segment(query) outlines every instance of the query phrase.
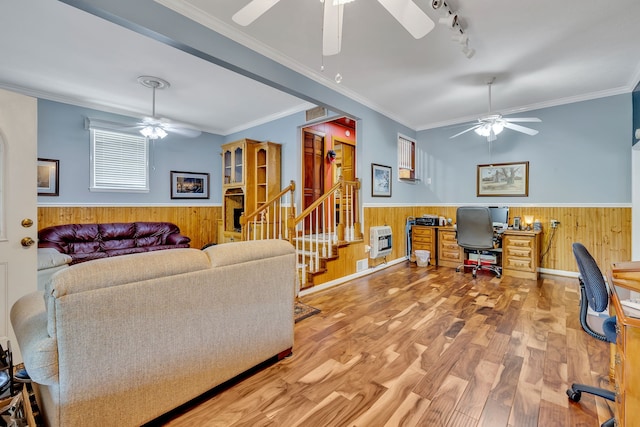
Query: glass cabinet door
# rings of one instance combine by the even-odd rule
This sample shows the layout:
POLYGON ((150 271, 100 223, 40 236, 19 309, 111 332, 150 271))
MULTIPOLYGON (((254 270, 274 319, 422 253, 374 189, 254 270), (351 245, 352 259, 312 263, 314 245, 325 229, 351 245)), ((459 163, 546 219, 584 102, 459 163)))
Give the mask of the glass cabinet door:
POLYGON ((224 179, 222 183, 227 184, 231 183, 232 165, 231 152, 227 150, 223 154, 223 165, 224 179))
POLYGON ((243 182, 243 147, 236 147, 234 154, 234 173, 232 182, 239 183, 243 182))

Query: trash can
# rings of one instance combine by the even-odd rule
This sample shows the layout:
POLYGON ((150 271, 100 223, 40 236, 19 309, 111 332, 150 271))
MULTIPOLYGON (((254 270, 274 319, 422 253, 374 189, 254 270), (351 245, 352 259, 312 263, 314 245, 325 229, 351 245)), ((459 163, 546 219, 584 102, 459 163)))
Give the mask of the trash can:
POLYGON ((415 253, 417 265, 421 267, 425 267, 429 265, 430 257, 430 251, 426 250, 415 250, 414 253, 415 253))

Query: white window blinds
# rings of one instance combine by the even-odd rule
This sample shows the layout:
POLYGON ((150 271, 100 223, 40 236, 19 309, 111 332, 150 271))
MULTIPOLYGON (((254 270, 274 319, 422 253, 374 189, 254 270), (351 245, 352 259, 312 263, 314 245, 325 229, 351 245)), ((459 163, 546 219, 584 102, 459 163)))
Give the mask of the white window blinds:
POLYGON ((90 131, 91 137, 91 191, 98 191, 149 192, 148 168, 148 140, 143 136, 112 131, 91 127, 90 131))
POLYGON ((415 153, 414 147, 416 142, 401 135, 398 135, 398 167, 401 169, 407 169, 412 171, 414 170, 415 158, 414 159, 415 153))

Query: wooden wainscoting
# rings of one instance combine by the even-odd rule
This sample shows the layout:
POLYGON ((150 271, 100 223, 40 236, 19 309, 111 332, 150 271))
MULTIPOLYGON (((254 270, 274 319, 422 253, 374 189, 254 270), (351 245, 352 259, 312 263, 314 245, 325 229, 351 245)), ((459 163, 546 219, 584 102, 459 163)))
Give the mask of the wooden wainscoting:
MULTIPOLYGON (((543 258, 540 267, 546 269, 577 272, 577 266, 574 259, 571 246, 575 242, 580 242, 586 246, 603 269, 615 262, 631 260, 631 207, 510 207, 510 218, 518 216, 522 218, 526 215, 531 215, 541 222, 543 228, 542 247, 543 258), (550 225, 551 219, 559 220, 560 224, 553 234, 550 225), (549 248, 549 238, 553 237, 549 248)), ((390 225, 393 231, 393 253, 386 259, 391 260, 406 256, 406 242, 405 229, 407 217, 412 216, 416 217, 428 214, 443 216, 455 220, 457 206, 436 206, 392 207, 365 207, 364 212, 364 229, 365 241, 368 241, 369 226, 390 225)), ((498 205, 508 205, 508 203, 501 203, 498 205)))
MULTIPOLYGON (((578 272, 570 245, 575 242, 581 242, 587 247, 600 266, 608 266, 615 262, 631 260, 631 208, 621 207, 511 207, 509 217, 532 215, 543 224, 542 252, 548 251, 542 259, 541 268, 555 270, 578 272), (550 222, 551 218, 561 221, 549 246, 551 234, 550 222)), ((221 207, 176 206, 168 207, 38 207, 38 229, 53 225, 73 223, 121 222, 142 221, 166 221, 176 223, 183 233, 192 239, 191 247, 199 248, 208 243, 217 241, 217 222, 221 217, 221 207)), ((407 217, 433 214, 455 219, 456 206, 425 206, 379 207, 364 207, 364 242, 346 250, 345 261, 333 263, 329 272, 317 284, 356 273, 355 261, 367 257, 363 245, 368 244, 369 226, 390 225, 393 231, 393 249, 386 261, 391 261, 406 256, 405 226, 407 217)), ((370 265, 378 265, 377 261, 370 261, 370 265)))
POLYGON ((165 207, 123 206, 75 207, 71 206, 57 207, 47 207, 38 207, 38 229, 56 225, 79 223, 100 223, 146 221, 172 222, 180 228, 181 233, 191 238, 191 247, 200 248, 208 243, 217 242, 217 227, 218 221, 221 217, 221 206, 175 206, 165 207))

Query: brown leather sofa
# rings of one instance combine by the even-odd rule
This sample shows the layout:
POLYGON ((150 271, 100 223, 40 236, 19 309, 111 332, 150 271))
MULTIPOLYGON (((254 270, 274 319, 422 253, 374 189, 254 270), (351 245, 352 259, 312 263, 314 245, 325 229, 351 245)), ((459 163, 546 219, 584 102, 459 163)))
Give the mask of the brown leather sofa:
POLYGON ((179 228, 175 224, 167 222, 132 222, 130 223, 74 224, 59 225, 43 228, 38 233, 38 248, 53 248, 62 253, 72 257, 71 265, 86 261, 128 254, 178 248, 189 248, 190 238, 181 234, 179 228))

